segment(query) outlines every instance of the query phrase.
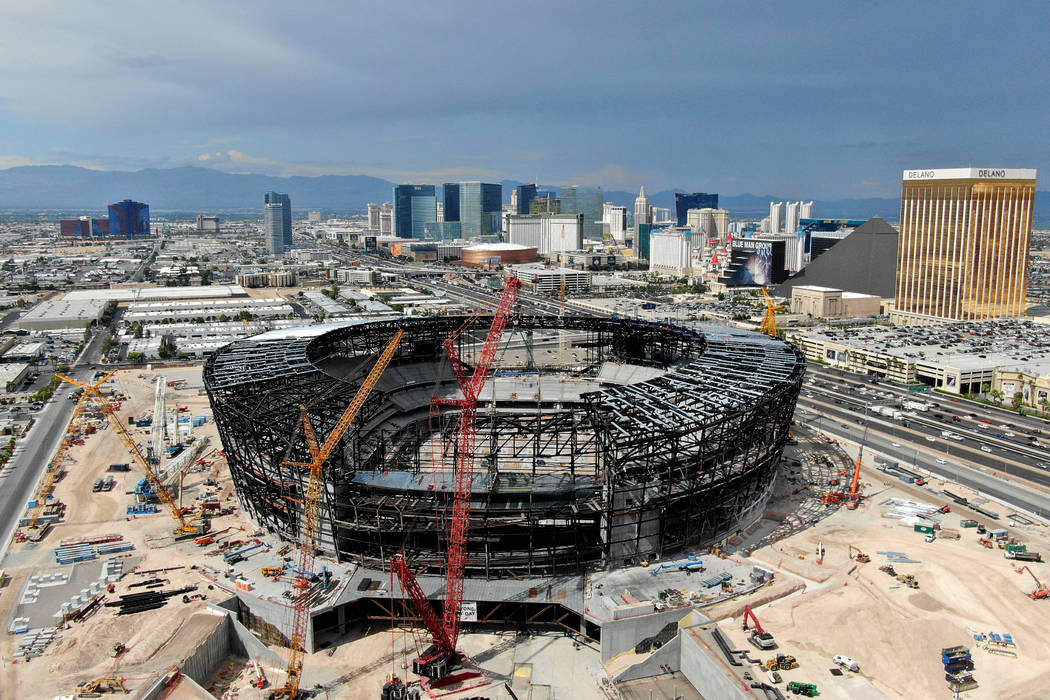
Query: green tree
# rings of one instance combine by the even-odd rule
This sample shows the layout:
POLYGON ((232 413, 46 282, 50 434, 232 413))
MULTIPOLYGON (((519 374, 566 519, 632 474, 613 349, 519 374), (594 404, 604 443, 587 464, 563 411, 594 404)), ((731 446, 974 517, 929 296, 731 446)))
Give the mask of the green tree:
POLYGON ((994 403, 1001 405, 1004 398, 1003 392, 997 389, 992 389, 989 393, 994 403))
POLYGON ((1022 409, 1024 404, 1023 392, 1019 390, 1015 392, 1011 402, 1012 408, 1019 413, 1023 413, 1022 409))

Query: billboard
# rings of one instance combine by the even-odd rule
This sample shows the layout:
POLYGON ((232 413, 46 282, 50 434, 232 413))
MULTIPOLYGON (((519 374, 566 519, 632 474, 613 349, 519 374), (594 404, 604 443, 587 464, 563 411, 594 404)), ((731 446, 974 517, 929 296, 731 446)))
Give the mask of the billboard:
POLYGON ((785 268, 785 242, 781 240, 774 241, 746 238, 736 238, 733 242, 730 266, 732 270, 728 282, 728 286, 765 286, 779 283, 788 278, 785 268))
POLYGON ((364 239, 364 243, 365 249, 369 249, 373 250, 377 248, 377 236, 366 236, 364 239))

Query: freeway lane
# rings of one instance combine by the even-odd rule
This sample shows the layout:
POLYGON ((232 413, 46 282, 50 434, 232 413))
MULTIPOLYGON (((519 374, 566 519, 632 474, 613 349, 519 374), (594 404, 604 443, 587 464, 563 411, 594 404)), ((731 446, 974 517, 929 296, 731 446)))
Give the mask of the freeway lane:
MULTIPOLYGON (((858 444, 864 443, 867 447, 898 461, 903 465, 909 465, 917 461, 916 466, 978 491, 989 497, 1046 519, 1050 519, 1050 498, 1020 483, 1010 482, 986 472, 950 461, 945 464, 938 464, 929 455, 921 454, 915 460, 916 450, 907 444, 898 449, 892 446, 893 438, 869 428, 865 437, 863 426, 824 421, 828 424, 818 429, 835 438, 858 444)), ((808 426, 817 427, 813 421, 805 421, 808 426)))
POLYGON ((890 437, 892 442, 901 443, 902 447, 894 449, 910 455, 903 460, 910 463, 917 459, 920 449, 939 470, 943 465, 936 464, 936 459, 943 459, 949 463, 958 462, 961 456, 981 468, 1010 475, 1050 487, 1050 473, 1033 468, 1029 463, 1005 459, 1002 455, 988 454, 960 443, 942 438, 933 429, 909 420, 909 426, 905 427, 891 420, 871 417, 845 407, 802 396, 799 400, 799 406, 812 412, 812 416, 807 416, 807 424, 811 424, 820 429, 839 429, 858 430, 863 433, 865 425, 890 437))

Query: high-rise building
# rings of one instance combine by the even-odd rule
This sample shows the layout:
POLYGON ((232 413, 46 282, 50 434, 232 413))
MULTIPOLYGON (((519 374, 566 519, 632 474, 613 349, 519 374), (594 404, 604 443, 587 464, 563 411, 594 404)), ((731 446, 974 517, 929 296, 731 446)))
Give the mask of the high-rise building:
POLYGON ((683 227, 687 225, 687 213, 689 209, 718 208, 718 194, 714 193, 694 193, 688 194, 675 192, 675 212, 678 226, 683 227))
POLYGON ((508 219, 507 239, 509 243, 536 248, 539 255, 550 255, 554 253, 578 250, 582 247, 583 215, 510 215, 508 219))
POLYGON ((787 202, 785 207, 784 222, 784 228, 783 233, 793 233, 799 230, 800 212, 800 206, 801 202, 787 202))
POLYGON ((381 205, 374 203, 370 203, 367 205, 368 217, 368 227, 370 230, 377 231, 380 229, 380 217, 381 205))
POLYGON ((278 204, 282 206, 281 213, 281 228, 282 244, 284 251, 289 249, 293 246, 292 229, 292 219, 290 197, 286 194, 281 194, 272 191, 264 195, 264 204, 278 204))
POLYGON ((604 201, 602 187, 577 186, 573 185, 564 188, 560 191, 561 209, 561 214, 582 214, 584 218, 584 237, 589 239, 600 240, 602 236, 602 211, 604 201))
POLYGON ((649 268, 650 272, 666 273, 688 277, 692 276, 693 238, 691 231, 671 229, 673 230, 653 231, 650 238, 649 268))
POLYGON ((197 232, 218 233, 220 230, 220 220, 218 216, 211 216, 200 214, 197 217, 197 232))
POLYGON ((800 218, 806 219, 813 218, 813 200, 808 202, 800 202, 800 218))
POLYGON ((425 223, 437 221, 435 189, 435 185, 398 185, 393 188, 393 235, 402 238, 410 238, 421 239, 425 238, 425 223))
POLYGON ((444 221, 449 222, 457 222, 461 221, 460 214, 460 187, 458 183, 444 183, 442 187, 443 193, 444 215, 444 221))
POLYGON ((652 222, 649 199, 647 198, 644 186, 641 186, 638 197, 636 198, 634 208, 634 223, 636 227, 642 224, 651 224, 652 222))
POLYGON ((105 219, 82 216, 76 219, 60 219, 60 236, 65 237, 95 238, 109 235, 109 220, 105 219))
MULTIPOLYGON (((458 219, 462 224, 462 234, 466 239, 501 231, 502 226, 502 185, 478 182, 462 182, 456 185, 459 194, 458 203, 458 219)), ((449 200, 446 193, 446 221, 452 221, 448 216, 449 200)))
POLYGON ((704 234, 705 239, 700 241, 697 245, 705 243, 707 239, 718 238, 720 242, 724 242, 729 229, 729 221, 730 211, 723 209, 717 209, 705 208, 703 209, 692 209, 687 212, 687 224, 694 234, 704 234))
POLYGON ((530 204, 537 195, 537 188, 536 184, 527 184, 516 187, 514 191, 515 199, 514 203, 516 206, 515 210, 517 214, 526 214, 530 213, 530 204))
POLYGON ((930 170, 906 170, 903 175, 900 234, 897 261, 895 320, 922 323, 929 319, 981 320, 1022 315, 1025 308, 1037 171, 1033 169, 958 168, 930 170))
POLYGON ((784 202, 771 202, 770 207, 768 233, 775 234, 782 232, 784 227, 784 202))
POLYGON ((127 199, 108 206, 109 231, 110 236, 130 238, 147 237, 151 235, 149 208, 147 204, 127 199))
POLYGON ((287 250, 284 243, 283 228, 283 217, 284 205, 277 202, 269 202, 264 204, 264 236, 267 254, 279 256, 283 255, 287 250))
POLYGON ((627 208, 623 206, 617 206, 606 202, 603 206, 603 223, 607 225, 609 234, 611 238, 619 242, 623 242, 626 238, 627 230, 627 208))
POLYGON ((549 191, 538 192, 536 197, 530 202, 529 211, 530 214, 554 214, 561 213, 561 201, 554 197, 553 193, 549 191))
POLYGON ((634 246, 635 252, 638 258, 644 260, 648 260, 650 256, 652 224, 645 223, 635 226, 635 237, 634 246))
POLYGON ((385 236, 393 235, 393 202, 386 202, 381 205, 379 215, 379 231, 380 235, 385 236))

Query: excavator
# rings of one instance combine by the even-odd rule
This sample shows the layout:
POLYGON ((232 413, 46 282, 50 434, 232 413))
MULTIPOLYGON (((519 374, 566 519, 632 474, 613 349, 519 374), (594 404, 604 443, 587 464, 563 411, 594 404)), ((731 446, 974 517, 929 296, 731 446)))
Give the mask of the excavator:
POLYGON ((742 629, 748 632, 748 617, 753 623, 753 628, 749 637, 749 641, 758 648, 764 650, 770 650, 778 647, 772 634, 764 631, 757 617, 754 612, 749 606, 745 606, 742 629))
POLYGON ((858 548, 850 544, 848 547, 849 558, 858 562, 859 563, 866 563, 870 562, 870 556, 864 553, 858 548))
POLYGON ((1040 600, 1050 597, 1050 588, 1047 588, 1035 575, 1027 565, 1017 570, 1018 573, 1028 572, 1035 582, 1037 587, 1028 596, 1034 600, 1040 600))

